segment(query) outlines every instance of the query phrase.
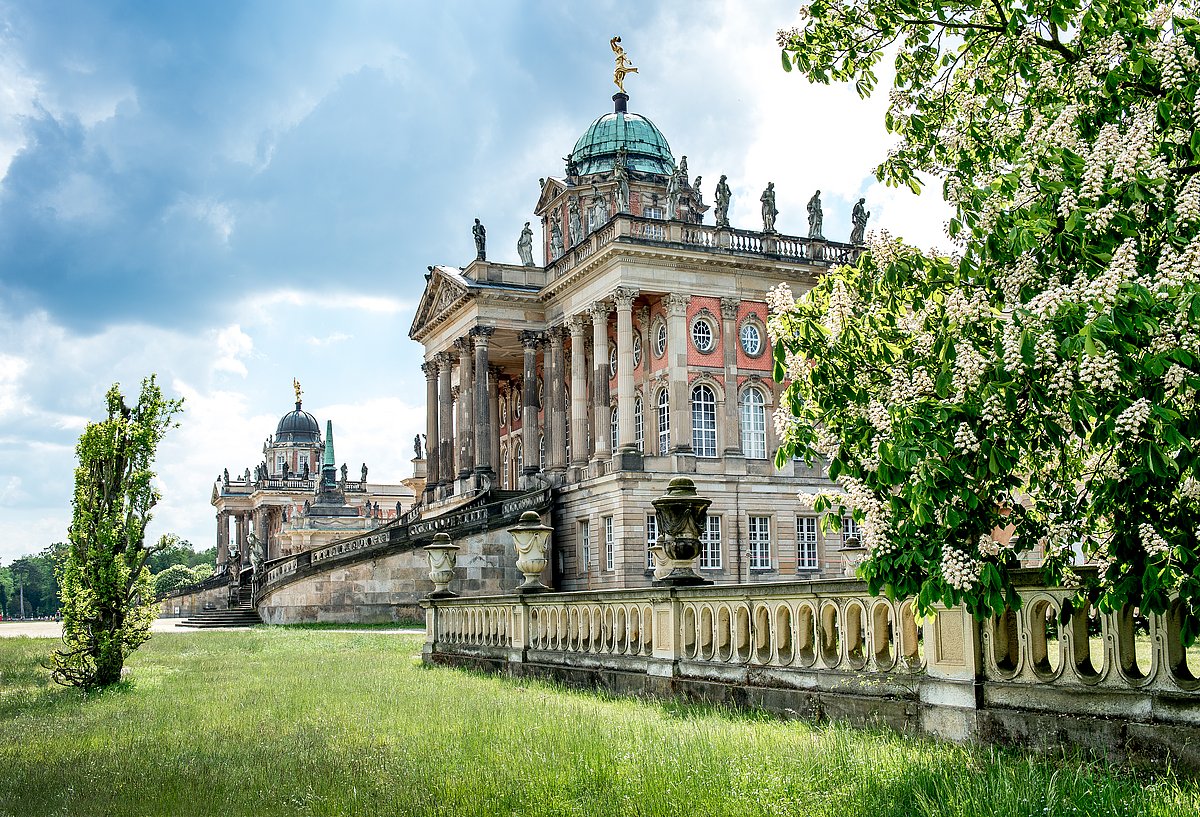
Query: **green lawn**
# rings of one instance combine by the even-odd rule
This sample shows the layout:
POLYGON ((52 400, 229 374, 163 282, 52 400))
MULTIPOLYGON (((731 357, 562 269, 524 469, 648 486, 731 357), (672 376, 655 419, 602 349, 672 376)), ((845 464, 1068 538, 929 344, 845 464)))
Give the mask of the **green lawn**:
POLYGON ((419 636, 261 628, 254 631, 158 635, 134 655, 124 687, 84 699, 78 692, 53 687, 39 664, 53 641, 0 638, 0 815, 384 815, 389 814, 768 815, 1159 815, 1200 814, 1200 785, 1166 776, 1140 779, 1066 757, 1040 759, 836 727, 821 727, 705 708, 610 698, 418 665, 419 636))

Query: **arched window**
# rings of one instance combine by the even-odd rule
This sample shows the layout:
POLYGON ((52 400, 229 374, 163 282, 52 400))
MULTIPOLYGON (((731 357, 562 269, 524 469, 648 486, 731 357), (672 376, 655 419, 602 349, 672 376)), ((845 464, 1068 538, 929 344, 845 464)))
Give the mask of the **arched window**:
POLYGON ((740 407, 742 452, 746 458, 759 459, 766 459, 766 403, 764 395, 759 389, 751 387, 743 390, 740 407))
POLYGON ((611 449, 615 452, 618 446, 619 432, 619 418, 617 406, 611 409, 610 424, 611 449))
POLYGON ((717 457, 716 430, 716 405, 715 394, 709 386, 701 384, 692 389, 691 400, 693 435, 692 443, 695 456, 713 458, 717 457))
POLYGON ((634 369, 638 368, 641 364, 642 354, 642 341, 640 333, 635 333, 633 337, 632 351, 633 359, 633 365, 634 369))
POLYGON ((644 451, 644 424, 643 401, 640 395, 635 396, 634 409, 635 441, 637 447, 639 451, 644 451))
POLYGON ((654 333, 654 353, 656 357, 661 358, 665 352, 667 345, 667 328, 665 323, 660 319, 657 323, 654 333))
POLYGON ((523 470, 523 449, 519 442, 514 446, 515 452, 515 468, 513 484, 516 484, 516 481, 520 476, 523 470))
POLYGON ((670 426, 669 393, 667 388, 663 388, 658 391, 657 406, 657 419, 658 453, 661 457, 668 454, 670 442, 670 426))
POLYGON ((544 432, 543 434, 539 435, 539 468, 545 471, 546 463, 546 453, 545 446, 546 440, 544 432))
POLYGON ((501 465, 500 476, 502 489, 508 490, 510 486, 510 456, 507 447, 501 449, 501 465))
POLYGON ((618 369, 618 351, 616 345, 610 343, 609 350, 609 367, 610 377, 616 377, 618 369))

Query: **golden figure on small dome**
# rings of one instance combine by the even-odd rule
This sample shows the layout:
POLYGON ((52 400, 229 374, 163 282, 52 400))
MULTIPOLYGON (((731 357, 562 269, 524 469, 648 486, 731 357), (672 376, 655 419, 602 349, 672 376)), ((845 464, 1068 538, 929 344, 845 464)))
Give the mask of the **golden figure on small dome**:
POLYGON ((623 47, 620 46, 621 40, 621 36, 615 36, 610 41, 610 46, 616 56, 616 64, 614 72, 614 82, 617 86, 622 94, 626 93, 623 84, 625 76, 630 73, 637 73, 638 69, 630 64, 623 47))
POLYGON ((297 379, 293 378, 293 386, 295 394, 295 398, 298 405, 301 401, 302 392, 300 384, 297 379))

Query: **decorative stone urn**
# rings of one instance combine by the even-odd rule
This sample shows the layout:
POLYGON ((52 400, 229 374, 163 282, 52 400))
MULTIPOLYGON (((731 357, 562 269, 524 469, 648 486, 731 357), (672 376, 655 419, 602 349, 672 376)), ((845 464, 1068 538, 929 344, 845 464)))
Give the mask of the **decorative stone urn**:
POLYGON ((447 533, 437 533, 434 537, 433 542, 424 548, 428 556, 430 567, 429 577, 436 587, 427 597, 432 599, 456 597, 458 595, 449 589, 449 585, 455 576, 457 552, 460 548, 452 543, 450 537, 447 533))
POLYGON ((700 553, 700 533, 706 524, 708 507, 711 503, 710 499, 698 496, 693 481, 685 476, 672 479, 665 494, 652 502, 657 512, 659 530, 667 534, 661 538, 666 556, 674 563, 667 574, 653 583, 657 586, 677 586, 713 584, 695 573, 694 564, 700 553))
POLYGON ((542 524, 539 514, 534 511, 526 511, 522 515, 519 523, 508 530, 513 539, 517 554, 516 566, 525 577, 526 581, 514 591, 519 594, 546 593, 551 590, 540 581, 540 575, 546 569, 549 553, 549 541, 553 528, 542 524))
POLYGON ((868 554, 860 539, 854 535, 847 539, 842 551, 844 560, 843 575, 847 578, 856 578, 858 568, 866 559, 868 554))

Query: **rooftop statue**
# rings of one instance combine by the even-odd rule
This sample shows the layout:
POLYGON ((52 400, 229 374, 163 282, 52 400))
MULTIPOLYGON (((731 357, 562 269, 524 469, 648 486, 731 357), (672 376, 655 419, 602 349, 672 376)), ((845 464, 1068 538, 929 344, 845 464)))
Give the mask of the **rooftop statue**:
POLYGON ((361 481, 366 484, 367 479, 368 469, 367 465, 363 462, 361 469, 361 481))
POLYGON ((593 183, 593 200, 592 204, 593 222, 593 230, 597 229, 607 222, 609 218, 608 205, 608 201, 606 196, 600 192, 597 186, 593 183))
POLYGON ((296 401, 298 405, 301 401, 302 392, 301 387, 297 379, 293 378, 293 384, 296 401))
POLYGON ((865 198, 860 198, 852 210, 852 221, 853 227, 850 238, 850 243, 860 245, 864 243, 865 239, 865 230, 867 222, 870 216, 870 212, 865 210, 865 198))
POLYGON ((776 208, 776 198, 773 182, 769 182, 767 186, 760 198, 763 222, 764 226, 763 231, 769 233, 775 232, 775 223, 778 212, 776 208))
POLYGON ((817 190, 807 204, 809 227, 808 237, 811 239, 823 239, 823 212, 820 199, 821 190, 817 190))
POLYGON ((668 199, 668 219, 675 220, 677 216, 680 197, 680 176, 678 172, 673 172, 669 178, 666 192, 668 199))
POLYGON ((558 218, 552 216, 551 221, 551 253, 552 259, 556 259, 562 256, 564 252, 562 234, 558 218))
POLYGON ((414 436, 414 451, 415 459, 423 459, 421 435, 419 433, 414 436))
POLYGON ((534 266, 534 262, 532 252, 532 242, 533 234, 530 226, 530 222, 526 221, 517 244, 517 249, 521 262, 525 266, 530 267, 534 266))
POLYGON ((720 178, 715 193, 715 213, 716 225, 719 227, 729 227, 728 213, 731 197, 731 191, 727 183, 727 176, 723 174, 720 178))
POLYGON ((610 46, 616 56, 615 57, 614 82, 622 94, 626 93, 623 83, 625 76, 630 73, 637 73, 638 69, 630 64, 625 51, 619 44, 621 41, 621 36, 615 36, 610 41, 610 46))
POLYGON ((472 230, 477 252, 477 260, 486 260, 486 230, 477 217, 472 230))
POLYGON ((693 206, 699 208, 703 206, 702 192, 701 187, 702 177, 698 175, 692 185, 693 197, 693 206))

